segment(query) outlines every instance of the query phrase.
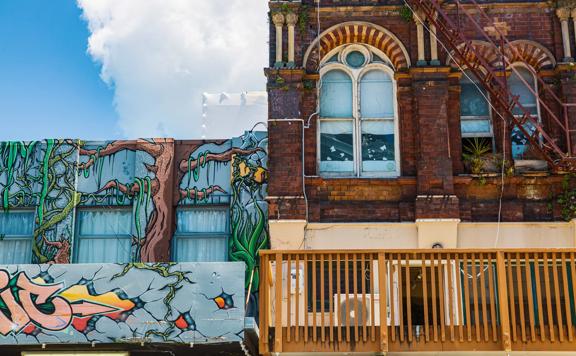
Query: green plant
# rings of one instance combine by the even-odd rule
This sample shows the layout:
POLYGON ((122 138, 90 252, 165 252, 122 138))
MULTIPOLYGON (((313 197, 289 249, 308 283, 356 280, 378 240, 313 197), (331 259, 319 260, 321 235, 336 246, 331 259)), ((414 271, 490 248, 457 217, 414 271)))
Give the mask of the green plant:
POLYGON ((469 166, 472 174, 482 174, 484 171, 486 161, 485 156, 491 151, 491 147, 489 141, 484 139, 475 137, 464 145, 463 159, 469 166))
POLYGON ((573 174, 567 174, 564 178, 562 182, 562 191, 559 195, 556 200, 559 205, 561 209, 561 214, 564 220, 568 221, 576 217, 576 189, 573 188, 573 180, 575 176, 573 174))
POLYGON ((412 14, 412 10, 406 5, 405 5, 400 8, 399 13, 400 16, 404 21, 409 23, 412 22, 412 18, 413 18, 412 14))

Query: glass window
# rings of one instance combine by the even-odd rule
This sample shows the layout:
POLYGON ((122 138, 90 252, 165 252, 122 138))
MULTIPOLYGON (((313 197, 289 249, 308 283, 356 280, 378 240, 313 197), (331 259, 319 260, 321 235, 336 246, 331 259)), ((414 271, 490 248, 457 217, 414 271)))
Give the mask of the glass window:
POLYGON ((340 70, 333 70, 323 75, 321 83, 321 100, 320 115, 323 117, 341 118, 348 117, 352 117, 352 81, 349 75, 340 70))
POLYGON ((320 170, 327 172, 354 172, 353 128, 353 120, 322 120, 320 124, 320 170))
POLYGON ((131 262, 132 218, 132 211, 128 209, 109 208, 105 209, 77 210, 76 262, 81 263, 126 263, 131 262))
POLYGON ((389 75, 383 71, 377 70, 372 70, 365 74, 360 81, 360 92, 361 114, 363 118, 376 118, 393 117, 394 115, 393 104, 394 99, 393 92, 393 84, 389 75))
POLYGON ((396 170, 394 136, 394 119, 389 120, 366 120, 362 122, 362 170, 366 172, 393 172, 396 170))
POLYGON ((179 208, 176 213, 177 223, 177 229, 174 237, 173 254, 173 260, 177 262, 215 262, 227 260, 227 243, 229 232, 229 209, 226 207, 204 207, 186 208, 179 208))
POLYGON ((358 68, 364 65, 365 63, 365 57, 361 52, 357 51, 353 51, 349 53, 348 53, 346 57, 346 61, 348 65, 354 68, 358 68))
POLYGON ((34 211, 6 211, 0 213, 0 264, 27 264, 32 262, 32 244, 34 225, 34 211))
POLYGON ((398 175, 399 152, 396 148, 396 136, 397 126, 395 107, 395 94, 393 76, 388 72, 389 61, 384 60, 367 47, 352 50, 340 56, 339 63, 335 64, 331 59, 323 64, 326 71, 322 74, 320 94, 319 151, 319 171, 330 175, 349 176, 393 176, 398 175), (347 66, 346 72, 337 67, 347 66))
POLYGON ((460 102, 461 132, 463 138, 476 137, 492 137, 492 129, 490 117, 489 105, 486 99, 488 94, 484 88, 480 84, 472 72, 466 71, 462 77, 460 83, 461 87, 460 102))
MULTIPOLYGON (((513 70, 508 81, 510 91, 513 95, 517 95, 520 103, 530 114, 536 117, 539 122, 540 120, 538 113, 538 106, 536 96, 530 90, 528 86, 521 81, 520 77, 537 93, 537 89, 535 79, 533 74, 528 69, 521 67, 514 67, 518 73, 517 75, 513 70)), ((527 138, 518 127, 514 127, 511 132, 512 155, 514 159, 524 159, 530 144, 527 138)), ((526 122, 523 127, 529 134, 533 134, 537 128, 530 122, 526 122)), ((522 116, 523 112, 518 107, 514 107, 513 113, 518 116, 522 116)))

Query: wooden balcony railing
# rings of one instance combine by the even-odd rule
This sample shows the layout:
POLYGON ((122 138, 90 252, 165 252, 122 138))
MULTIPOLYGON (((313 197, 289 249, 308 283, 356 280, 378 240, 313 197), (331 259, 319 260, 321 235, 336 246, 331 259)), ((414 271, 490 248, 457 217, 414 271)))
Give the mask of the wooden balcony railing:
POLYGON ((361 250, 337 251, 272 251, 261 251, 260 310, 260 353, 265 354, 272 352, 375 352, 398 351, 535 351, 539 350, 576 351, 575 335, 576 323, 576 273, 575 250, 408 250, 369 251, 361 250))

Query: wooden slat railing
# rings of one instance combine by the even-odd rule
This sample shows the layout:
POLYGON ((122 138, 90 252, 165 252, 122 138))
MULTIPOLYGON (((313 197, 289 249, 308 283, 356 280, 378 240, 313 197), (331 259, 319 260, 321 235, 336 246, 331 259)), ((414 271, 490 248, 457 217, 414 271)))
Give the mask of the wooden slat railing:
POLYGON ((576 331, 576 271, 575 250, 429 250, 265 251, 261 251, 260 310, 260 353, 265 354, 272 352, 358 352, 425 351, 567 350, 576 351, 575 335, 576 331))

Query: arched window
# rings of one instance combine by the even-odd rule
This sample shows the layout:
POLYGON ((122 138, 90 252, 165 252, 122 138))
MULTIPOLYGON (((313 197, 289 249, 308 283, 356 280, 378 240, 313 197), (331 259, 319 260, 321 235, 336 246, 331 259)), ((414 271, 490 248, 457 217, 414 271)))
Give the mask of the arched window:
POLYGON ((461 134, 464 148, 470 147, 470 140, 480 140, 484 141, 488 147, 493 147, 493 131, 490 114, 490 108, 487 101, 488 95, 486 91, 471 71, 465 71, 462 76, 460 83, 461 88, 460 97, 461 134))
POLYGON ((348 176, 399 176, 399 154, 398 149, 395 86, 392 69, 382 53, 375 53, 368 47, 357 45, 350 45, 330 55, 321 70, 320 94, 319 169, 322 174, 348 176))
MULTIPOLYGON (((518 74, 513 70, 508 80, 509 89, 512 94, 519 96, 518 100, 521 105, 540 121, 538 103, 537 98, 521 80, 521 78, 537 93, 537 85, 533 72, 522 66, 516 66, 515 68, 518 74)), ((516 127, 514 127, 511 133, 512 155, 515 160, 527 158, 526 154, 528 150, 529 143, 525 135, 516 127)), ((534 125, 528 121, 523 127, 531 134, 534 133, 535 129, 534 125)), ((518 107, 514 107, 513 113, 518 116, 522 116, 523 112, 518 107)))

